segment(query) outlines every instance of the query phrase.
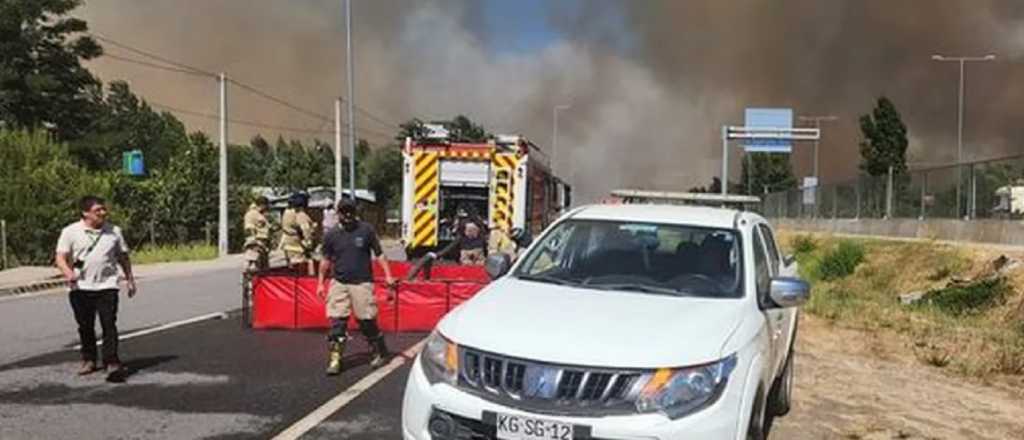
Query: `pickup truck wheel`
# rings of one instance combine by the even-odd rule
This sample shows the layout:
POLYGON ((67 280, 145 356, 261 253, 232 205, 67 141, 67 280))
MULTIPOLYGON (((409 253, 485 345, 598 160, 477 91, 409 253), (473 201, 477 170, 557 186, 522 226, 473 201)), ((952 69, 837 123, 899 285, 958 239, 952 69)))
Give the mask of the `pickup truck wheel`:
POLYGON ((766 410, 767 403, 763 400, 763 393, 760 388, 756 394, 755 401, 748 427, 746 440, 766 440, 768 424, 766 420, 769 415, 766 410))
POLYGON ((776 380, 769 395, 768 404, 768 409, 772 416, 785 416, 790 412, 793 383, 793 356, 791 351, 782 373, 776 380))
POLYGON ((773 416, 785 416, 791 411, 794 380, 794 349, 796 332, 794 330, 794 337, 788 350, 786 362, 782 372, 772 385, 768 400, 768 411, 773 416))

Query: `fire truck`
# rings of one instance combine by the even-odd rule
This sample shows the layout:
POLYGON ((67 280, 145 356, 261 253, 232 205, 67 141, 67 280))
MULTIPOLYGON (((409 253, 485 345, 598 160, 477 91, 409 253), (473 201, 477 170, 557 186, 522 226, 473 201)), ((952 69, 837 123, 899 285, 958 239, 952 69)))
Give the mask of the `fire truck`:
POLYGON ((552 174, 548 156, 533 143, 520 135, 498 135, 482 143, 449 142, 446 133, 421 139, 406 138, 403 148, 402 239, 409 257, 414 258, 443 247, 455 239, 455 226, 458 211, 462 211, 484 223, 488 230, 498 229, 508 233, 519 227, 535 236, 571 205, 571 187, 552 174))

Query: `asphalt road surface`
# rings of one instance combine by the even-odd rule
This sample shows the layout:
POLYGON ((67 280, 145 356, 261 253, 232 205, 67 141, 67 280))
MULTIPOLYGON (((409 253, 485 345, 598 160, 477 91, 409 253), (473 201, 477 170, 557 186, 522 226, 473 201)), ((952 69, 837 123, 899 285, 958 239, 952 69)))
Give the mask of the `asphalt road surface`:
MULTIPOLYGON (((372 371, 368 366, 368 348, 359 336, 354 337, 344 359, 346 370, 338 377, 325 377, 326 339, 321 331, 255 331, 241 324, 239 275, 236 269, 212 269, 140 281, 140 294, 132 300, 122 296, 119 318, 122 360, 130 373, 123 383, 109 383, 101 372, 83 378, 74 374, 79 364, 75 326, 64 291, 0 301, 0 400, 0 439, 195 439, 271 438, 293 427, 324 404, 365 381, 372 371), (185 325, 160 326, 196 317, 207 317, 185 325)), ((400 438, 401 398, 411 363, 399 356, 390 370, 342 406, 303 426, 303 439, 328 439, 375 440, 400 438)), ((396 353, 408 350, 424 338, 423 334, 388 335, 389 346, 396 353)))

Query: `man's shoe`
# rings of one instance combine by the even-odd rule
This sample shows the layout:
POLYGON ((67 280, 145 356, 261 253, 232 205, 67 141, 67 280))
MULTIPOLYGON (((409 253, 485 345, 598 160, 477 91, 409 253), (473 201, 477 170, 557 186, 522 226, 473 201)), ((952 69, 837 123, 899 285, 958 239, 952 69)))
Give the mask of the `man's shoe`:
POLYGON ((376 340, 370 343, 372 351, 370 366, 373 368, 379 368, 385 365, 390 360, 391 356, 382 336, 376 340))
POLYGON ((110 363, 106 364, 104 369, 107 373, 106 381, 113 383, 122 383, 126 381, 128 373, 121 363, 110 363))
POLYGON ((330 344, 329 359, 329 363, 325 373, 329 376, 332 376, 340 374, 342 370, 342 363, 343 345, 337 342, 333 342, 330 344))
POLYGON ((83 361, 80 368, 77 373, 79 376, 83 376, 91 374, 99 370, 95 361, 83 361))

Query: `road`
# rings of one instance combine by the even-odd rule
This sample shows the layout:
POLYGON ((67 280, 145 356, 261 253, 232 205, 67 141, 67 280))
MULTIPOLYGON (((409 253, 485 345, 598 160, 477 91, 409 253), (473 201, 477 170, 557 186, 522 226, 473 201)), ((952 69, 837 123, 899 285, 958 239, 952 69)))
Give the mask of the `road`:
MULTIPOLYGON (((0 301, 0 317, 5 323, 0 341, 0 439, 35 439, 68 438, 93 439, 272 438, 343 392, 368 379, 367 348, 357 337, 344 358, 348 368, 340 377, 324 377, 325 340, 321 332, 255 331, 243 328, 239 322, 237 273, 233 270, 214 270, 142 282, 140 296, 123 302, 121 325, 125 333, 195 316, 230 310, 226 319, 210 319, 128 339, 122 343, 123 357, 132 374, 121 384, 107 383, 101 375, 75 377, 78 356, 72 349, 76 336, 64 293, 0 301)), ((871 346, 850 342, 871 339, 809 319, 803 322, 797 349, 796 399, 793 413, 777 423, 771 438, 786 439, 858 438, 869 439, 912 438, 950 438, 1007 439, 1024 431, 1024 409, 1019 395, 1007 390, 962 382, 933 370, 901 362, 870 359, 871 346)), ((323 420, 314 421, 301 439, 399 439, 401 395, 410 366, 399 359, 394 370, 323 420)), ((414 346, 424 334, 389 335, 389 343, 396 352, 414 346)))

